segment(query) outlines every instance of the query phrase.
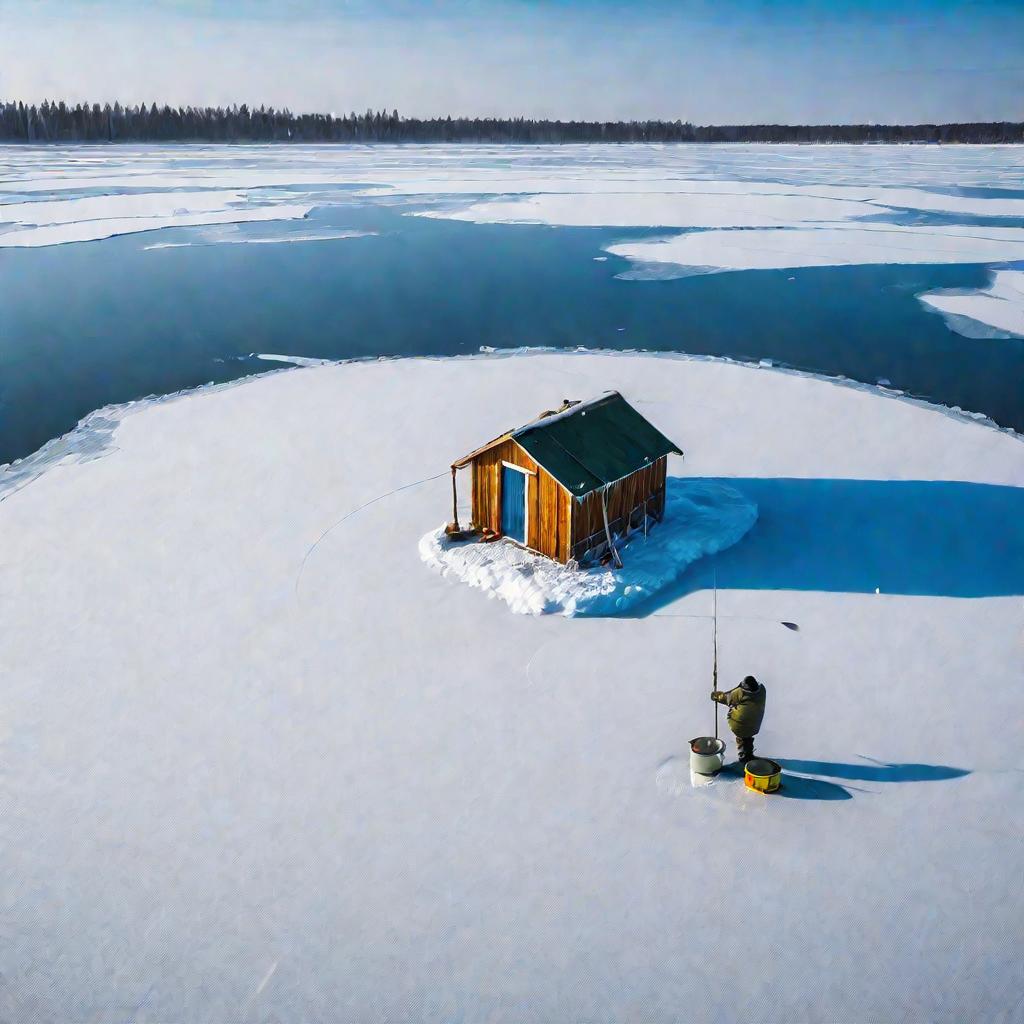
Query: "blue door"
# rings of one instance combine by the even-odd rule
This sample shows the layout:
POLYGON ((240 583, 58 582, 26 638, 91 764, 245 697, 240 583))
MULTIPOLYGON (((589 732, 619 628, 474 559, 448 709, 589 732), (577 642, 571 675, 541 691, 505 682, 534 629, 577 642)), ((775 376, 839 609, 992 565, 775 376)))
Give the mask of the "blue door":
POLYGON ((501 530, 504 535, 521 543, 526 543, 525 525, 526 474, 503 465, 501 485, 501 530))

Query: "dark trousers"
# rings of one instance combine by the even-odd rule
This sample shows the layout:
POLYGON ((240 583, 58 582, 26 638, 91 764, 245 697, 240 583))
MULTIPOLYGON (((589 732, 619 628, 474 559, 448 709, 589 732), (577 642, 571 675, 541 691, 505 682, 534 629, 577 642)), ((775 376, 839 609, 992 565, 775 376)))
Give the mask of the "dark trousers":
POLYGON ((735 736, 740 763, 745 763, 753 758, 754 754, 754 737, 743 737, 735 736))

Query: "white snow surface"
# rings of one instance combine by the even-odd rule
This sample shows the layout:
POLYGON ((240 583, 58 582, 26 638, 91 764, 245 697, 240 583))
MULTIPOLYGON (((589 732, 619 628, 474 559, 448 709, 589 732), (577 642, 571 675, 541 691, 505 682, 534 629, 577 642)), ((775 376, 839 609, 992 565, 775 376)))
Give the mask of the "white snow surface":
POLYGON ((664 522, 635 530, 626 538, 614 538, 624 567, 618 569, 595 567, 572 569, 510 542, 451 541, 445 534, 443 526, 424 535, 419 544, 420 556, 430 567, 504 601, 512 611, 520 614, 621 615, 644 603, 681 577, 688 566, 702 556, 719 552, 738 542, 753 527, 758 509, 733 488, 700 480, 673 481, 667 497, 664 522))
POLYGON ((979 327, 985 327, 1024 338, 1024 271, 1015 269, 996 270, 988 287, 983 289, 953 291, 941 290, 925 293, 919 296, 921 302, 943 314, 952 329, 972 337, 977 336, 979 327))
POLYGON ((0 473, 0 621, 5 623, 0 726, 0 1016, 9 1020, 679 1021, 1020 1020, 1024 788, 1014 743, 1024 714, 1019 645, 1024 584, 965 598, 914 588, 884 563, 869 580, 861 545, 894 525, 893 491, 954 488, 966 504, 954 522, 941 502, 893 536, 894 565, 918 542, 921 573, 952 563, 959 581, 993 544, 1019 561, 1020 516, 987 520, 976 501, 1024 486, 1022 439, 899 399, 765 368, 643 355, 552 354, 310 366, 96 414, 41 456, 0 473), (783 791, 764 798, 729 774, 695 788, 687 771, 688 739, 712 733, 710 590, 699 584, 646 617, 522 616, 422 566, 417 540, 450 510, 450 459, 569 395, 618 388, 686 451, 685 471, 750 490, 752 478, 785 493, 838 493, 877 492, 858 528, 833 536, 821 507, 796 505, 813 559, 750 576, 785 521, 767 499, 749 535, 718 557, 720 681, 727 686, 751 671, 766 683, 769 703, 757 750, 785 762, 783 791))

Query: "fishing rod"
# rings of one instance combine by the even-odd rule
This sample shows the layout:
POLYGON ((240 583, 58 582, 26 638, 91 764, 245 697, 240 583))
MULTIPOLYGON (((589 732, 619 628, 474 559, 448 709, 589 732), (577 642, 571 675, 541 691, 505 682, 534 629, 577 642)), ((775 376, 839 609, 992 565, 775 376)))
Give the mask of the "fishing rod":
MULTIPOLYGON (((713 598, 713 693, 718 691, 718 664, 717 641, 717 567, 714 572, 713 585, 714 583, 713 598)), ((719 740, 719 705, 717 700, 715 700, 715 739, 719 740)))

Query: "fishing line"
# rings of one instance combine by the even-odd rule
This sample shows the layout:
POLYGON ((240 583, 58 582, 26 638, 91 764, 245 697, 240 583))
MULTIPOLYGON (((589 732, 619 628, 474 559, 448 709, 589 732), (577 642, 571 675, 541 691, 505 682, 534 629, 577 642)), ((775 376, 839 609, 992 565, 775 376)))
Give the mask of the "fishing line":
MULTIPOLYGON (((714 571, 713 610, 713 692, 717 692, 718 686, 718 656, 717 633, 717 567, 714 571)), ((715 735, 716 741, 719 737, 719 705, 717 700, 715 700, 715 735)))
MULTIPOLYGON (((793 631, 799 631, 800 627, 796 622, 777 620, 770 617, 735 614, 718 616, 723 619, 732 620, 773 622, 793 631)), ((712 615, 693 613, 652 613, 647 618, 665 618, 712 619, 712 615)))
POLYGON ((297 598, 301 577, 305 566, 310 556, 317 547, 332 531, 350 518, 379 501, 405 490, 410 489, 449 475, 450 469, 432 476, 402 485, 367 501, 356 508, 351 510, 345 514, 325 530, 307 550, 303 558, 296 578, 294 591, 297 598))

